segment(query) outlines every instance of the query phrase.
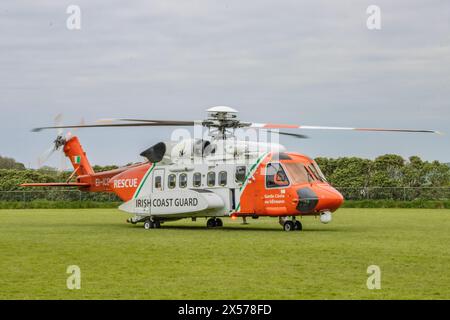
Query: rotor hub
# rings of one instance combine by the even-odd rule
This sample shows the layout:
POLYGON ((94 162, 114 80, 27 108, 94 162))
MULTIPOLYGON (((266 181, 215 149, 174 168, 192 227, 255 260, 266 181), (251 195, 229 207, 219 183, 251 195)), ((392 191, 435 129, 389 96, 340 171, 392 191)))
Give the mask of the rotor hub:
MULTIPOLYGON (((204 126, 210 129, 216 129, 217 134, 215 136, 220 136, 224 137, 227 133, 227 129, 235 129, 249 126, 249 123, 244 123, 239 120, 237 116, 238 111, 230 107, 226 106, 218 106, 207 109, 208 118, 203 123, 204 126)), ((211 134, 214 136, 215 134, 211 134)))
POLYGON ((60 135, 58 136, 57 137, 54 142, 55 148, 55 150, 58 150, 66 144, 67 140, 63 137, 60 135))

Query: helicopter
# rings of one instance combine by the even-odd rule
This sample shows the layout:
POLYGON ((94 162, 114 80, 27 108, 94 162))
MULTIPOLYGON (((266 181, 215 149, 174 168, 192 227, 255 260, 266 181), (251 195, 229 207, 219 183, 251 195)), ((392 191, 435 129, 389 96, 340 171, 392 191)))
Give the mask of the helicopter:
POLYGON ((302 154, 288 151, 280 144, 237 139, 236 130, 243 129, 264 130, 275 134, 301 138, 308 138, 302 134, 278 131, 282 129, 321 130, 339 130, 385 132, 439 133, 432 130, 336 127, 257 123, 239 121, 237 110, 226 106, 218 106, 207 109, 207 119, 197 121, 130 119, 106 119, 94 124, 62 125, 34 128, 33 132, 51 129, 59 130, 51 152, 62 150, 64 155, 69 158, 74 170, 67 181, 59 183, 27 183, 21 185, 28 187, 75 187, 84 192, 114 192, 123 202, 118 209, 131 215, 127 222, 133 224, 142 223, 145 229, 161 228, 162 223, 188 218, 194 221, 198 218, 206 218, 206 228, 223 227, 222 217, 242 218, 245 224, 247 218, 272 217, 277 218, 284 231, 299 231, 304 228, 299 218, 306 216, 319 217, 322 224, 331 222, 333 213, 343 204, 344 198, 327 180, 317 163, 311 158, 302 154), (63 137, 62 129, 136 127, 160 127, 164 126, 181 127, 200 126, 207 129, 208 136, 204 138, 184 139, 178 141, 160 142, 143 151, 140 155, 146 159, 142 162, 112 170, 95 173, 77 136, 69 134, 63 137))

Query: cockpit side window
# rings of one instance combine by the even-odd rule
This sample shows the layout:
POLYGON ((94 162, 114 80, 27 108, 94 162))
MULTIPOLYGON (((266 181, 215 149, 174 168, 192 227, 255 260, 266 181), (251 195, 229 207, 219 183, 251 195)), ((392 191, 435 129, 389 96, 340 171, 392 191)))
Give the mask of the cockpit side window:
POLYGON ((323 181, 321 182, 325 182, 327 181, 325 177, 316 163, 313 162, 308 166, 309 170, 313 173, 316 178, 316 180, 323 181))
POLYGON ((308 165, 307 168, 308 171, 312 177, 313 180, 317 180, 318 182, 320 180, 319 177, 312 166, 313 165, 308 165))
POLYGON ((289 180, 283 168, 280 163, 270 163, 267 165, 266 172, 266 186, 267 188, 271 188, 284 187, 289 185, 289 180))
POLYGON ((318 165, 314 160, 313 162, 313 166, 316 170, 320 177, 323 182, 327 182, 327 180, 325 176, 318 165))

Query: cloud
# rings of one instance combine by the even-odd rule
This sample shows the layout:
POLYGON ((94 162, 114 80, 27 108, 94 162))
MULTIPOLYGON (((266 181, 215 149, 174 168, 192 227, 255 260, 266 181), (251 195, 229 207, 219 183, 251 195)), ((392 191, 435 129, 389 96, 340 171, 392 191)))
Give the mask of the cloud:
MULTIPOLYGON (((376 1, 382 11, 382 30, 369 32, 366 27, 366 7, 372 3, 361 1, 135 1, 126 5, 117 0, 105 2, 77 1, 82 11, 82 28, 79 32, 66 30, 66 9, 73 1, 46 1, 36 3, 29 1, 8 1, 0 10, 0 106, 3 118, 8 120, 0 130, 1 153, 15 157, 26 163, 47 146, 55 133, 29 134, 29 128, 50 122, 55 114, 63 112, 68 122, 77 122, 82 116, 89 120, 106 117, 133 116, 148 118, 162 118, 199 119, 205 116, 204 109, 213 105, 230 105, 240 110, 244 120, 332 125, 434 128, 450 133, 448 121, 450 114, 450 3, 443 1, 376 1)), ((290 149, 306 152, 313 156, 353 155, 370 157, 389 152, 405 155, 418 154, 427 159, 450 160, 449 136, 439 138, 408 135, 315 133, 309 141, 283 140, 290 149)), ((138 158, 140 150, 170 136, 170 130, 129 130, 82 131, 78 133, 96 163, 125 163, 138 158)))

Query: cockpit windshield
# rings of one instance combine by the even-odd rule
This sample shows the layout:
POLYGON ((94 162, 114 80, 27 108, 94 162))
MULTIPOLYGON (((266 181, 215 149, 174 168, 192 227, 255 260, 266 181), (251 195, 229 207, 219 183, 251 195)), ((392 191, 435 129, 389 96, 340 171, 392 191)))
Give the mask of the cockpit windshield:
POLYGON ((314 179, 302 163, 283 163, 284 166, 287 171, 292 183, 297 184, 308 183, 314 179))
POLYGON ((313 162, 306 168, 304 164, 296 162, 298 163, 283 163, 284 166, 290 178, 292 183, 297 184, 308 183, 313 181, 317 181, 326 182, 326 180, 323 174, 317 164, 313 162))

